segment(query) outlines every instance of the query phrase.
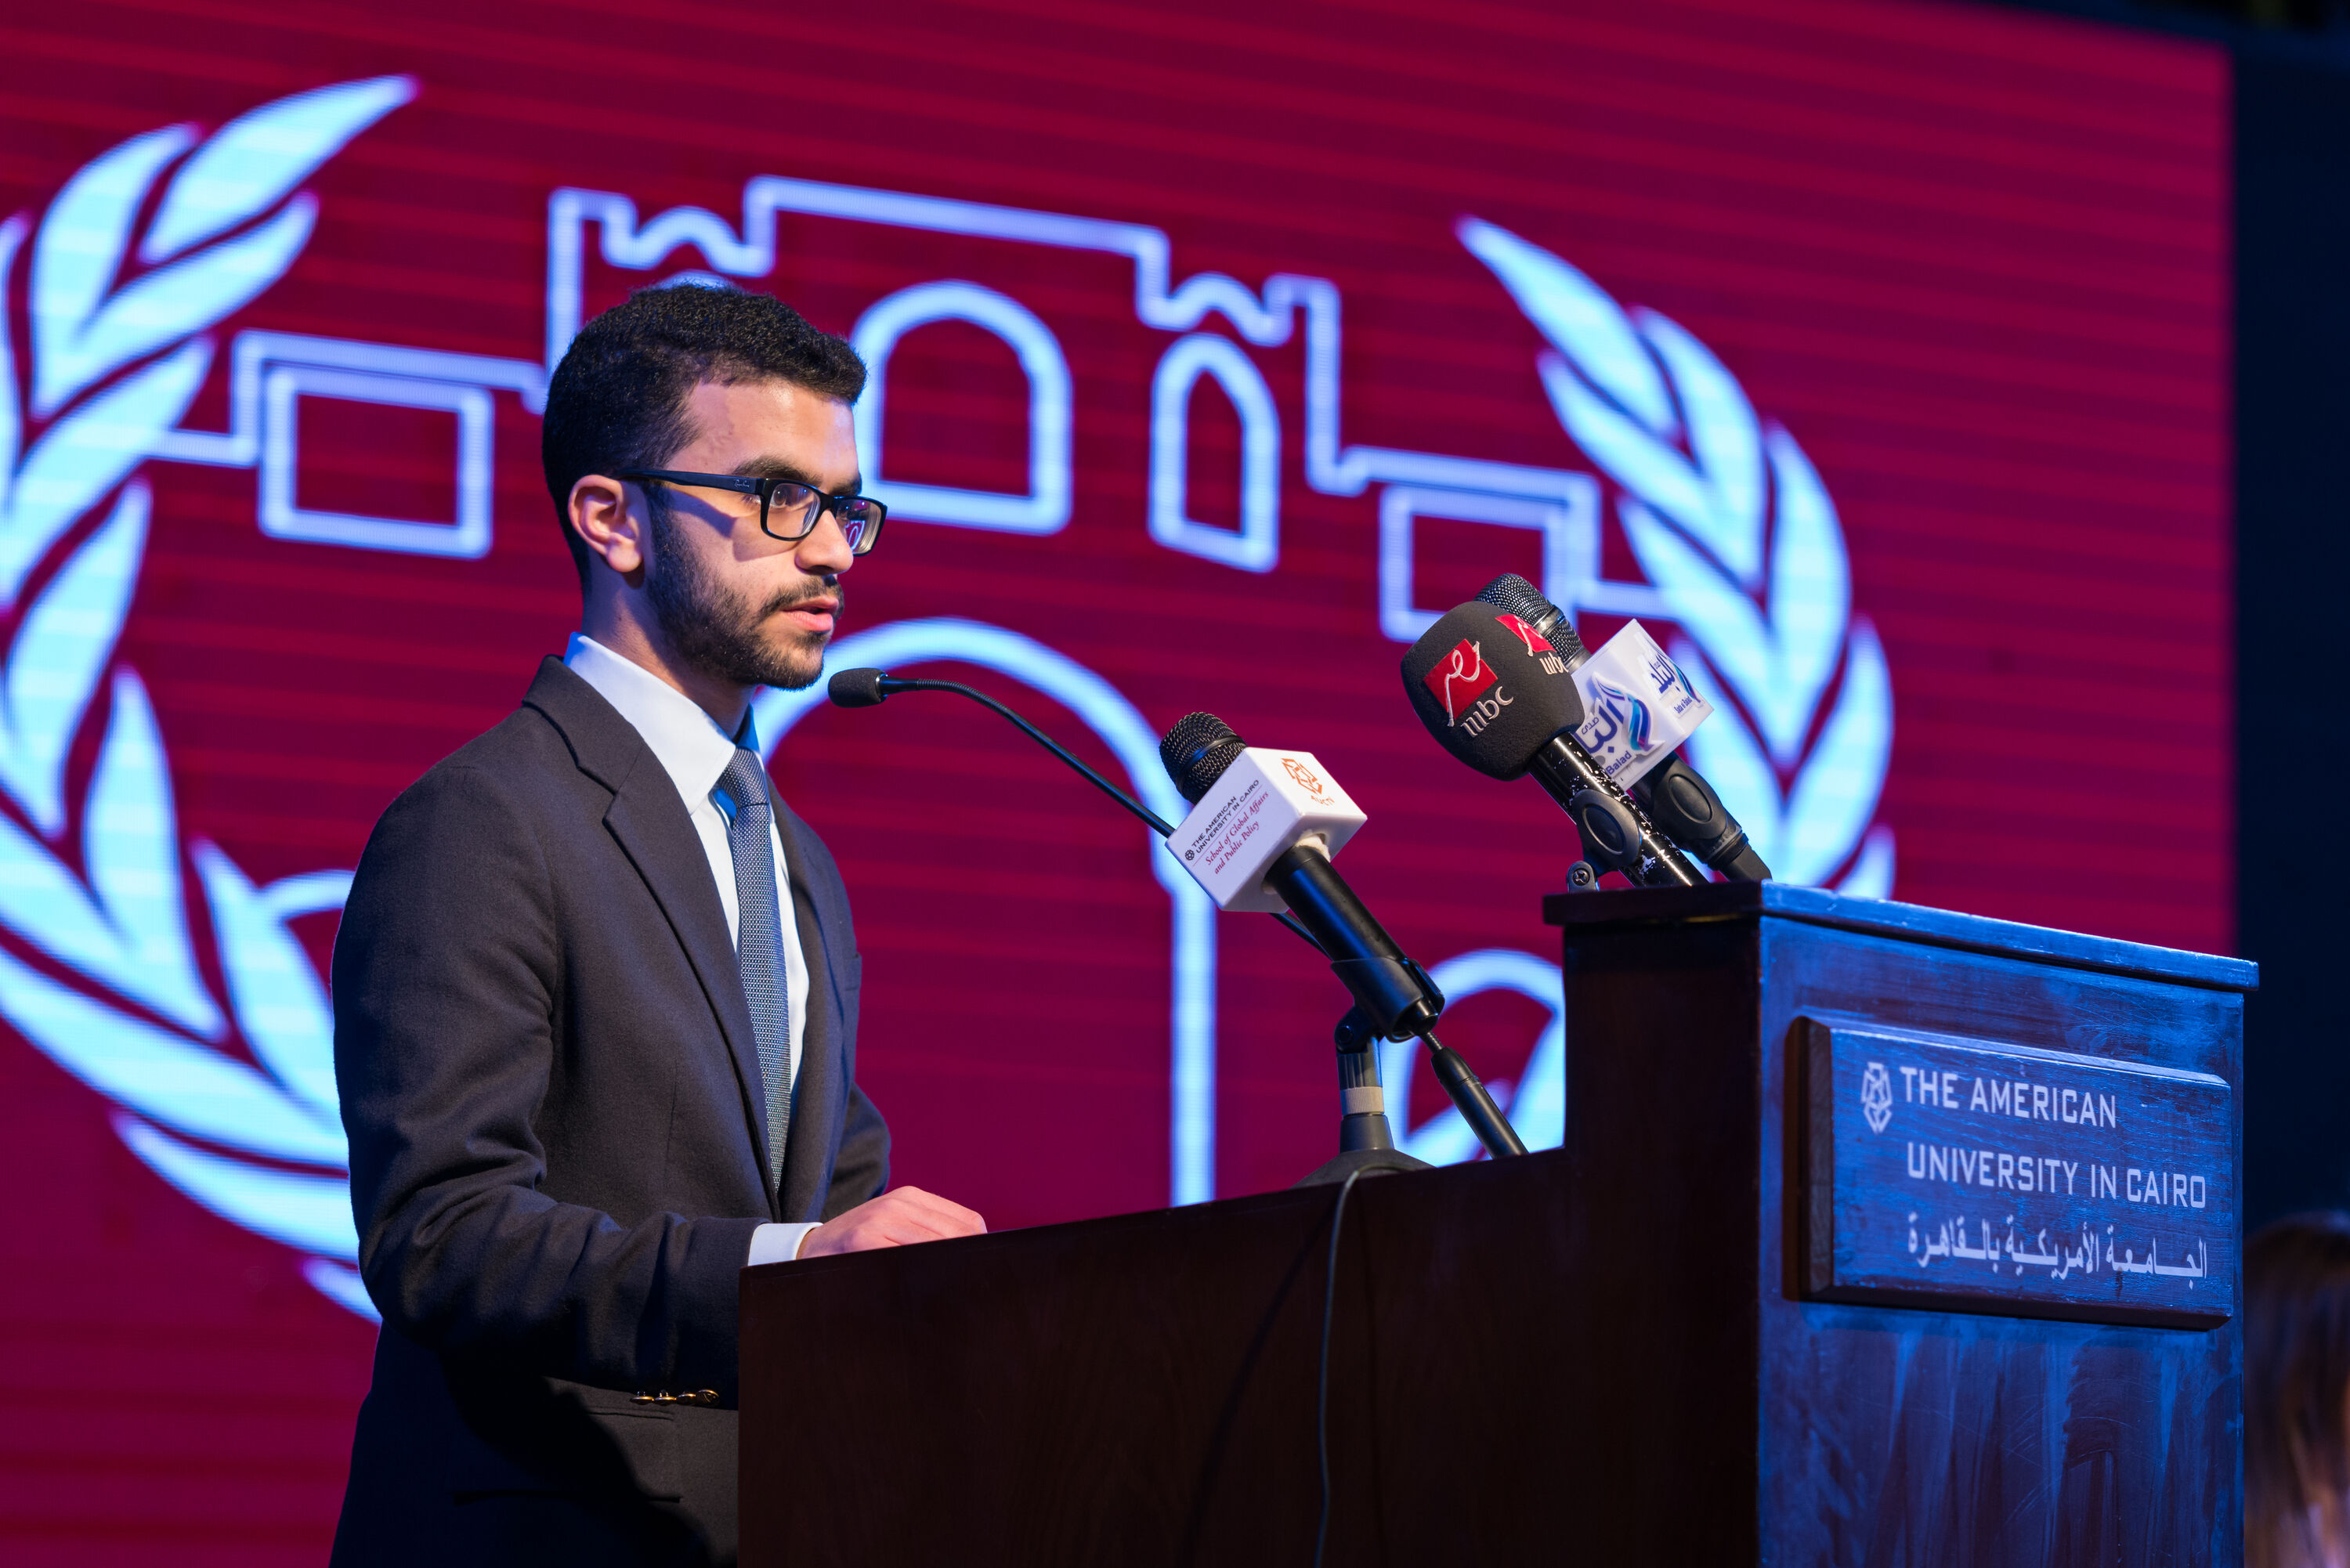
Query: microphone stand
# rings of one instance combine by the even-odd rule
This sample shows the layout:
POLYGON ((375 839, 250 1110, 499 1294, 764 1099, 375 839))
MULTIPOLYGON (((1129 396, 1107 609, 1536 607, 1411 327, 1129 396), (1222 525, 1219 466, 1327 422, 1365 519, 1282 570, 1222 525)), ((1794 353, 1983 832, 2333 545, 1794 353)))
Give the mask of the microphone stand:
MULTIPOLYGON (((1395 1149, 1379 1082, 1376 1044, 1359 1009, 1350 1009, 1336 1029, 1342 1100, 1341 1154, 1297 1185, 1343 1181, 1353 1169, 1427 1169, 1426 1163, 1395 1149)), ((1119 788, 1008 706, 972 687, 951 681, 900 678, 879 671, 861 688, 847 680, 865 671, 842 671, 827 686, 828 696, 837 706, 872 706, 900 691, 945 691, 969 698, 1002 716, 1165 840, 1175 827, 1119 788)), ((1464 1060, 1436 1039, 1431 1027, 1418 1034, 1430 1051, 1432 1067, 1461 1116, 1493 1158, 1528 1152, 1503 1113, 1464 1060)), ((1320 942, 1292 913, 1273 911, 1273 917, 1327 959, 1320 942)))
MULTIPOLYGON (((1430 1168, 1427 1163, 1393 1147, 1371 1024, 1357 1005, 1342 1017, 1335 1032, 1342 1094, 1341 1153, 1295 1185, 1302 1186, 1341 1183, 1356 1173, 1430 1168)), ((1461 1116, 1491 1156, 1497 1158, 1528 1152, 1509 1121, 1465 1060, 1440 1042, 1430 1028, 1418 1036, 1429 1050, 1432 1066, 1461 1116)))

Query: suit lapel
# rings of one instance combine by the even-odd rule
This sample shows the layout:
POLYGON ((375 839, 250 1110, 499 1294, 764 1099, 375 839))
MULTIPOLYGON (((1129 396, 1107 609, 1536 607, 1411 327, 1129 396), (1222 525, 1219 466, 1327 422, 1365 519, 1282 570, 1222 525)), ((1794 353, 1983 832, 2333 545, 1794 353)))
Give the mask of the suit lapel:
POLYGON ((660 906, 702 986, 727 1046, 760 1171, 767 1169, 765 1105, 753 1026, 732 940, 706 855, 672 782, 634 728, 582 679, 556 659, 547 659, 525 698, 562 731, 581 769, 613 793, 604 823, 660 906))
POLYGON ((847 1096, 841 1042, 846 1024, 837 970, 847 955, 834 951, 836 940, 818 909, 805 874, 806 860, 799 819, 778 800, 775 820, 788 867, 792 906, 809 983, 800 1062, 793 1090, 793 1122, 786 1147, 780 1211, 785 1220, 813 1219, 821 1211, 838 1142, 847 1096))

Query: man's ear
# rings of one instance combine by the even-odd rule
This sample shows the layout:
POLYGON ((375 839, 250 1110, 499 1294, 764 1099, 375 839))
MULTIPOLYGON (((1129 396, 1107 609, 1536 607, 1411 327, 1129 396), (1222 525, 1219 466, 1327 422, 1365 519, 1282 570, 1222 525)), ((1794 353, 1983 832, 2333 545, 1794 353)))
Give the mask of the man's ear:
POLYGON ((649 550, 644 505, 632 484, 604 475, 592 473, 580 478, 568 494, 567 524, 582 538, 589 551, 632 587, 640 587, 649 550))

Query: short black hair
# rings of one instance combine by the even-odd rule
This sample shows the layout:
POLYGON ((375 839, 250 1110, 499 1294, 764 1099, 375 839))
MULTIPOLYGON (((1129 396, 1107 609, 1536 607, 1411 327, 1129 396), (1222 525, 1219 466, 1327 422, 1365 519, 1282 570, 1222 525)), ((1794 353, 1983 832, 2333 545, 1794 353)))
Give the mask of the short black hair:
POLYGON ((844 402, 854 402, 866 382, 866 367, 847 341, 813 327, 798 312, 775 296, 732 287, 681 283, 644 288, 588 322, 572 341, 550 379, 542 434, 542 461, 548 491, 584 590, 588 576, 590 552, 567 520, 571 490, 584 475, 660 467, 692 439, 689 400, 696 385, 781 380, 844 402))

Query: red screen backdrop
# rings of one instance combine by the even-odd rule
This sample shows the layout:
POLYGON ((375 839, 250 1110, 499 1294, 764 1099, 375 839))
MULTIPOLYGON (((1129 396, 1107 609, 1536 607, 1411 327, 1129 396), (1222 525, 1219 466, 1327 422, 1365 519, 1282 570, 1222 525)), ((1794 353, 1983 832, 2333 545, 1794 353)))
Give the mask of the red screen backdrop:
MULTIPOLYGON (((347 876, 384 805, 434 761, 500 718, 576 624, 577 596, 536 458, 545 365, 582 316, 665 280, 771 289, 867 350, 866 474, 897 507, 885 543, 850 574, 842 659, 975 681, 1170 810, 1150 742, 1186 711, 1215 711, 1255 742, 1307 749, 1370 813, 1342 868, 1456 1001, 1446 1028, 1541 1144, 1563 1116, 1554 950, 1537 908, 1577 855, 1565 821, 1531 783, 1494 784, 1447 759, 1408 712, 1395 663, 1426 619, 1505 569, 1542 581, 1595 644, 1637 616, 1716 706, 1690 750, 1788 878, 2183 948, 2230 947, 2227 65, 2219 52, 2007 11, 1873 0, 1690 0, 1648 5, 881 4, 838 19, 729 5, 443 3, 382 8, 97 0, 0 28, 6 357, 0 535, 0 1168, 17 1200, 6 1237, 0 1543, 11 1562, 315 1563, 329 1538, 373 1333, 354 1279, 320 979, 347 876)), ((839 855, 867 956, 861 1075, 898 1137, 898 1174, 1019 1226, 1282 1186, 1334 1148, 1330 1032, 1346 997, 1308 952, 1262 916, 1216 916, 1139 828, 984 711, 941 696, 851 713, 778 694, 761 708, 779 786, 839 855)), ((1471 1147, 1422 1072, 1399 1130, 1433 1159, 1471 1147)))

